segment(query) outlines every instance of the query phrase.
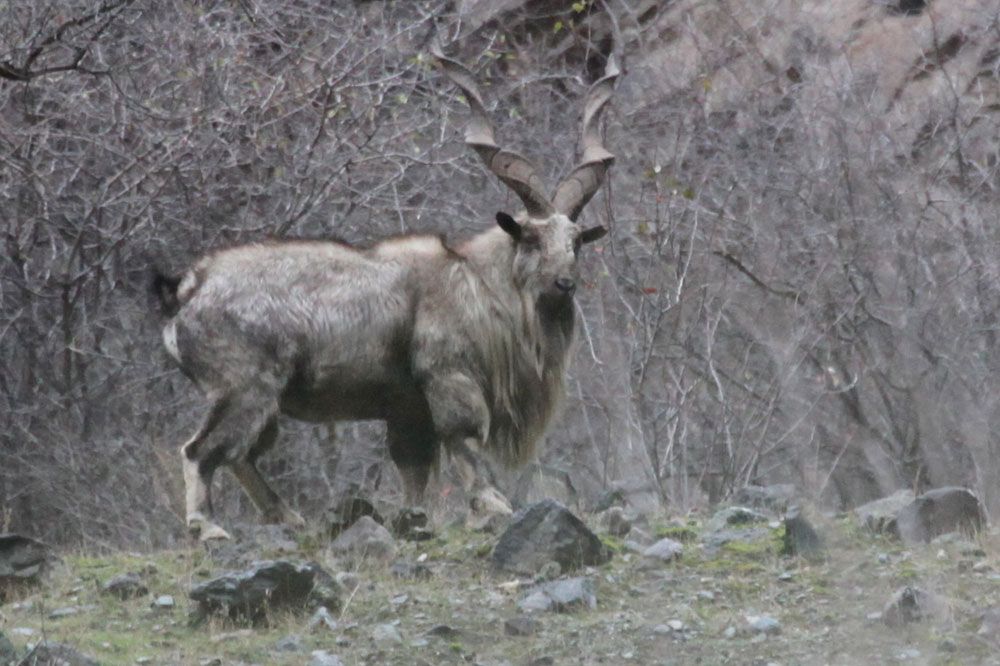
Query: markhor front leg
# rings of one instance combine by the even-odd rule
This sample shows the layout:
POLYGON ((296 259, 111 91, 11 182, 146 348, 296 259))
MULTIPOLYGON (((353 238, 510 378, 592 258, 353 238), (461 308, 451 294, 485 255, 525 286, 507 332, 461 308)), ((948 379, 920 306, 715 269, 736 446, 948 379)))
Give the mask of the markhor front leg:
POLYGON ((425 393, 432 415, 435 428, 445 449, 449 454, 461 478, 463 486, 470 499, 471 512, 467 523, 472 527, 484 527, 496 515, 509 515, 513 512, 510 503, 490 481, 487 466, 482 457, 490 420, 489 410, 478 385, 464 374, 453 373, 431 379, 426 386, 425 393))
POLYGON ((486 526, 495 515, 508 516, 514 512, 508 500, 488 479, 486 464, 478 450, 477 440, 473 438, 464 438, 448 447, 462 481, 463 487, 469 497, 471 512, 466 523, 470 528, 479 529, 486 526))

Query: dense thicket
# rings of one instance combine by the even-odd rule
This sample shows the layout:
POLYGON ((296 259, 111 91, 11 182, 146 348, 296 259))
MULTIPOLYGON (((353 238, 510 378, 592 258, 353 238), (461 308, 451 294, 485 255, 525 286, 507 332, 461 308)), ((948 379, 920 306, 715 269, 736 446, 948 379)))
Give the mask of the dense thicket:
MULTIPOLYGON (((721 498, 746 482, 791 481, 822 502, 848 506, 899 486, 971 485, 996 508, 1000 458, 992 432, 998 419, 998 134, 1000 19, 994 3, 967 0, 913 14, 869 2, 558 2, 423 2, 48 0, 5 3, 0 14, 0 524, 60 541, 149 547, 181 536, 178 448, 197 420, 202 406, 195 389, 166 362, 146 285, 151 266, 177 270, 205 249, 269 236, 336 237, 359 243, 397 232, 434 231, 456 238, 517 205, 461 145, 465 109, 425 55, 434 34, 478 72, 504 141, 535 159, 552 182, 572 165, 581 95, 613 49, 628 69, 609 116, 606 143, 619 157, 607 186, 585 215, 612 228, 610 239, 584 259, 588 283, 579 296, 585 324, 563 415, 552 430, 540 465, 508 480, 511 492, 537 481, 588 501, 603 489, 619 485, 637 504, 665 503, 682 510, 721 498)), ((356 485, 394 497, 398 491, 375 425, 349 424, 332 431, 288 425, 267 472, 307 515, 316 515, 332 495, 356 485)), ((230 483, 224 482, 224 511, 253 513, 230 483)))

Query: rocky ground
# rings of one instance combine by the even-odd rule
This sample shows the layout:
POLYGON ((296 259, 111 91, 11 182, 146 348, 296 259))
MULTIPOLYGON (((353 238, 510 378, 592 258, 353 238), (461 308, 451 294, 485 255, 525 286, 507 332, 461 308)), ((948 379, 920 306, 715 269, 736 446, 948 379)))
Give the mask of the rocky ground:
POLYGON ((923 544, 894 537, 914 497, 903 495, 872 511, 825 517, 808 509, 799 516, 755 500, 699 517, 639 517, 620 507, 580 516, 599 541, 557 503, 549 502, 519 516, 521 535, 493 534, 454 525, 427 529, 388 524, 395 537, 374 518, 349 516, 338 538, 247 527, 228 545, 146 554, 63 554, 39 584, 6 585, 0 621, 0 663, 137 664, 712 664, 1000 664, 1000 534, 985 529, 970 537, 949 533, 923 544), (278 563, 261 567, 259 558, 278 563))

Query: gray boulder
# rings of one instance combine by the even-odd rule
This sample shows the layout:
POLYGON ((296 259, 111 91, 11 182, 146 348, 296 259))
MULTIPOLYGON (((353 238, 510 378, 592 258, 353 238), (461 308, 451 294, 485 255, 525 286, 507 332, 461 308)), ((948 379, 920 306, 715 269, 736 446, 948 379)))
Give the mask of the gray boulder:
POLYGON ((143 582, 139 575, 135 573, 126 573, 109 579, 101 588, 103 593, 117 598, 121 600, 127 600, 147 595, 149 591, 147 586, 143 582))
POLYGON ((666 562, 672 561, 681 557, 684 549, 683 544, 668 538, 663 538, 658 541, 647 548, 642 553, 645 557, 666 562))
POLYGON ((426 564, 414 562, 402 561, 402 560, 393 563, 390 569, 391 574, 397 578, 408 580, 427 580, 433 577, 433 571, 426 564))
POLYGON ((592 609, 596 608, 597 601, 593 581, 585 577, 577 577, 550 582, 539 586, 530 592, 518 602, 518 606, 521 611, 526 613, 542 611, 569 612, 579 609, 586 608, 592 609))
POLYGON ((742 506, 779 516, 785 512, 794 500, 796 495, 796 490, 794 484, 774 484, 765 486, 755 485, 747 485, 737 491, 733 498, 733 503, 742 506))
POLYGON ((402 635, 394 624, 390 623, 383 623, 377 625, 372 629, 371 638, 374 644, 381 647, 394 647, 402 644, 403 640, 402 635))
POLYGON ((892 495, 856 508, 855 513, 862 525, 873 532, 895 536, 908 543, 926 543, 940 535, 956 531, 972 535, 987 526, 985 512, 977 497, 969 489, 958 487, 941 487, 915 497, 911 490, 900 490, 892 495))
POLYGON ((879 534, 887 534, 894 535, 898 534, 896 523, 899 512, 914 501, 915 497, 914 493, 908 489, 901 489, 891 495, 865 504, 854 509, 854 513, 861 525, 872 532, 879 534))
POLYGON ((771 518, 758 511, 746 507, 734 506, 720 509, 706 522, 705 527, 701 535, 702 546, 707 555, 715 555, 722 547, 731 542, 752 543, 771 538, 771 530, 767 525, 771 518))
POLYGON ((42 542, 13 533, 0 534, 0 602, 5 597, 5 588, 36 583, 56 559, 50 548, 42 542))
POLYGON ((269 611, 280 609, 303 609, 322 605, 335 610, 340 606, 339 587, 329 574, 316 563, 301 563, 279 560, 256 562, 247 570, 226 573, 218 577, 195 586, 190 590, 189 595, 197 604, 197 618, 203 618, 210 614, 223 614, 233 619, 255 623, 266 621, 269 611))
POLYGON ((361 516, 356 522, 343 532, 331 543, 330 548, 333 553, 356 560, 372 558, 376 560, 385 561, 392 559, 396 552, 395 542, 388 530, 369 516, 361 516))
POLYGON ((380 525, 384 524, 385 520, 370 501, 362 497, 356 496, 349 496, 342 499, 333 507, 327 510, 324 516, 323 521, 330 538, 334 539, 357 522, 361 518, 367 516, 380 525))
POLYGON ((541 623, 533 617, 526 615, 519 615, 508 619, 504 622, 504 630, 506 635, 514 637, 521 636, 532 636, 540 631, 541 623))
POLYGON ((994 644, 1000 643, 1000 607, 990 607, 981 611, 978 616, 979 624, 977 635, 994 644))
POLYGON ((6 666, 9 663, 18 661, 18 651, 8 638, 0 631, 0 665, 6 666))
POLYGON ((747 624, 747 632, 753 634, 775 635, 781 633, 781 625, 779 621, 768 615, 749 615, 745 617, 747 624))
POLYGON ((943 599, 918 587, 912 586, 905 586, 898 589, 889 600, 883 610, 881 617, 883 623, 890 627, 897 628, 910 623, 931 619, 944 620, 948 614, 947 605, 943 599))
POLYGON ((928 491, 917 497, 909 504, 903 507, 897 515, 896 526, 899 536, 908 543, 925 543, 940 535, 956 531, 968 534, 976 534, 986 526, 985 512, 977 497, 969 489, 958 487, 943 487, 928 491))
POLYGON ((782 548, 782 555, 799 556, 810 558, 818 557, 823 551, 823 543, 815 529, 797 508, 793 508, 784 518, 784 530, 782 548))
POLYGON ((606 533, 616 537, 624 537, 629 533, 633 526, 633 522, 622 507, 614 506, 599 514, 598 519, 599 525, 603 528, 606 533))
POLYGON ((425 510, 419 506, 401 509, 391 521, 392 532, 397 538, 412 541, 424 541, 432 539, 435 535, 433 531, 428 527, 429 518, 425 510))
POLYGON ((38 644, 18 662, 18 666, 99 666, 99 662, 90 657, 67 645, 46 641, 38 644))
POLYGON ((343 666, 343 662, 339 657, 324 650, 314 650, 311 654, 311 659, 308 666, 343 666))
POLYGON ((500 537, 494 549, 492 559, 494 566, 498 569, 531 575, 549 562, 557 562, 565 573, 586 565, 599 565, 608 562, 613 554, 584 523, 564 506, 550 498, 529 506, 516 513, 507 529, 500 537))
POLYGON ((760 512, 743 506, 731 506, 719 510, 705 523, 705 532, 717 532, 729 529, 747 527, 759 524, 766 524, 772 518, 760 512))

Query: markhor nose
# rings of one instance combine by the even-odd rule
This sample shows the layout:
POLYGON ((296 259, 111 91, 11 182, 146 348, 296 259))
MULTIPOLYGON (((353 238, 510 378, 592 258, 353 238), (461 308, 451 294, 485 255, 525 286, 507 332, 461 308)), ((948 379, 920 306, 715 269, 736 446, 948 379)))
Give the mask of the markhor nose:
POLYGON ((555 282, 556 287, 563 292, 571 294, 575 291, 576 285, 574 280, 567 278, 557 278, 555 282))

